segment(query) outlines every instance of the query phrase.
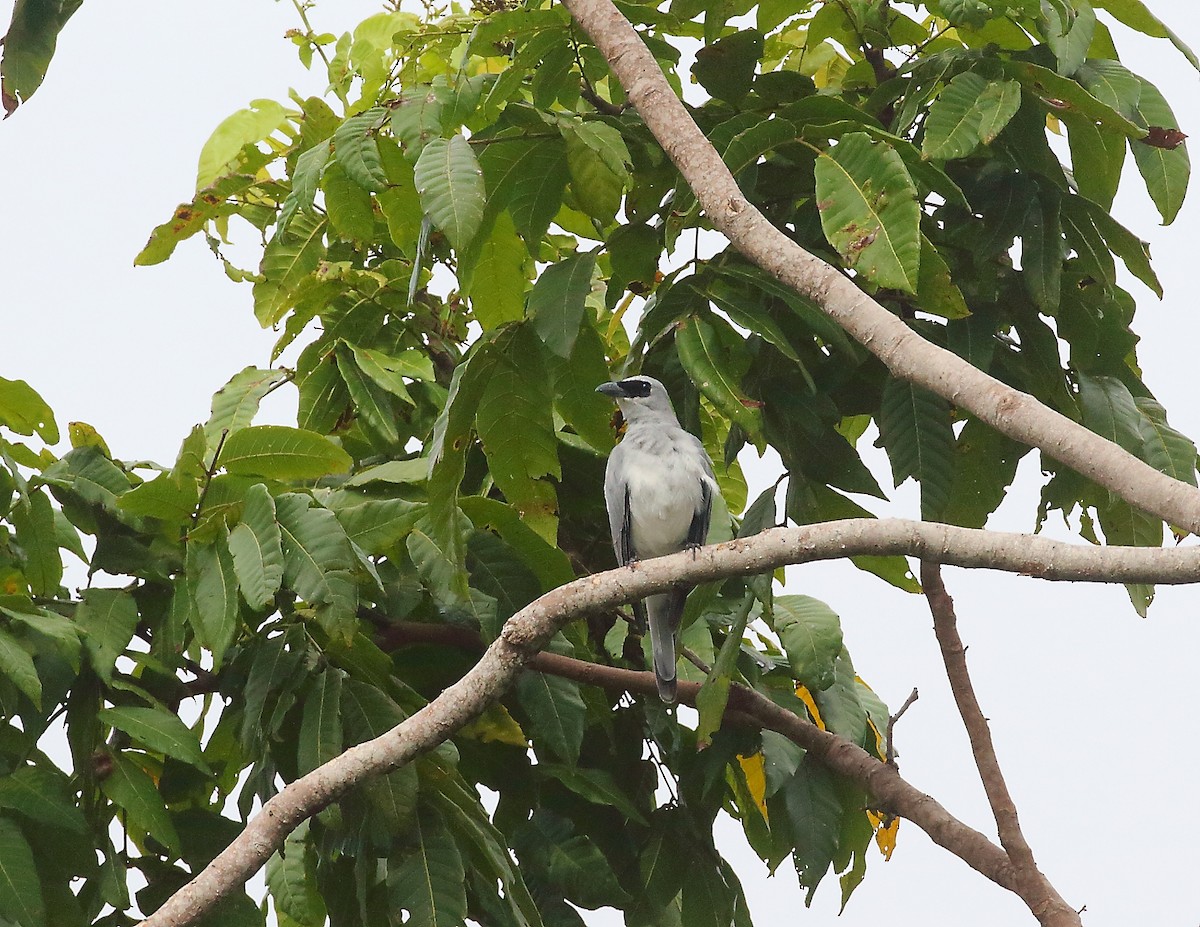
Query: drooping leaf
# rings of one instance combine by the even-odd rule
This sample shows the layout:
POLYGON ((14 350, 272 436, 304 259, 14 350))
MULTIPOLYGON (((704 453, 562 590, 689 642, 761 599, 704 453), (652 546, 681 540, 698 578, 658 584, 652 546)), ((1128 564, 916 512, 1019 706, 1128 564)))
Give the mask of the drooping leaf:
POLYGON ((375 107, 349 117, 338 128, 333 135, 334 153, 337 163, 343 167, 350 178, 363 189, 374 192, 387 188, 387 177, 383 169, 374 133, 387 117, 387 109, 380 107, 375 107))
POLYGON ((343 748, 343 731, 341 709, 341 695, 344 675, 336 669, 328 669, 310 680, 304 695, 298 744, 298 769, 302 775, 309 772, 340 754, 343 748))
POLYGON ((415 183, 425 212, 457 251, 469 245, 479 230, 483 215, 486 195, 481 170, 469 143, 462 135, 456 135, 448 139, 434 138, 423 149, 414 169, 415 183))
POLYGON ((24 574, 33 595, 53 597, 57 595, 63 572, 62 560, 58 548, 56 527, 53 508, 48 495, 40 491, 33 491, 18 500, 12 511, 11 517, 16 533, 16 540, 25 552, 24 574))
MULTIPOLYGON (((1131 150, 1149 193, 1162 218, 1164 226, 1172 223, 1182 206, 1190 177, 1190 161, 1185 143, 1181 141, 1174 148, 1148 144, 1148 139, 1137 140, 1130 140, 1131 150)), ((1153 128, 1178 130, 1179 124, 1169 105, 1158 89, 1148 81, 1140 78, 1141 92, 1136 111, 1143 122, 1153 128)))
POLYGON ((878 423, 881 441, 887 452, 897 486, 910 476, 916 478, 921 485, 921 509, 923 518, 933 520, 941 518, 946 506, 953 476, 953 460, 954 436, 951 426, 948 404, 941 398, 906 381, 890 378, 885 382, 878 423))
POLYGON ((316 859, 308 839, 309 826, 307 820, 289 834, 281 851, 273 854, 267 864, 266 883, 277 912, 299 927, 323 927, 327 914, 324 902, 316 887, 316 859))
POLYGON ((586 717, 586 709, 575 682, 563 678, 535 672, 526 672, 518 679, 517 692, 522 705, 529 715, 535 745, 545 745, 555 756, 573 765, 578 759, 586 717))
POLYGON ((284 569, 280 530, 275 518, 275 503, 264 484, 256 484, 247 492, 241 521, 230 533, 228 543, 240 589, 248 605, 254 610, 262 610, 272 603, 282 581, 284 569))
POLYGON ((6 817, 0 816, 0 916, 21 927, 44 927, 46 923, 46 913, 41 890, 41 882, 34 860, 33 851, 18 825, 6 817))
POLYGON ((67 777, 54 767, 23 765, 0 779, 0 808, 16 813, 27 820, 47 827, 79 834, 86 833, 88 824, 78 806, 67 777))
POLYGON ((356 562, 348 537, 332 511, 313 505, 310 497, 289 492, 276 498, 276 508, 284 557, 284 583, 306 602, 317 607, 318 618, 329 635, 349 640, 356 625, 357 587, 351 572, 356 562))
POLYGON ((196 189, 203 189, 225 174, 245 146, 262 141, 284 125, 287 119, 287 114, 283 106, 272 100, 259 99, 251 102, 250 106, 234 113, 219 124, 201 150, 197 172, 196 189))
POLYGON ((710 95, 734 105, 738 104, 751 88, 755 71, 763 52, 763 35, 756 30, 746 30, 729 35, 703 47, 698 52, 692 70, 693 75, 710 95))
POLYGON ((414 845, 389 874, 388 882, 389 898, 394 908, 407 910, 411 923, 439 927, 460 927, 467 915, 464 864, 460 853, 440 814, 432 809, 422 809, 417 816, 412 834, 414 845))
POLYGON ((135 601, 128 591, 117 589, 92 588, 85 591, 83 599, 75 613, 75 623, 83 633, 83 640, 91 665, 99 677, 106 683, 111 683, 117 658, 123 653, 133 637, 138 621, 138 613, 135 601))
POLYGON ((36 0, 18 0, 13 6, 12 18, 4 38, 3 58, 0 62, 0 99, 7 117, 31 97, 42 83, 56 49, 58 35, 81 4, 82 0, 69 0, 59 3, 47 3, 36 0))
POLYGON ((946 87, 929 110, 922 147, 923 157, 950 160, 967 156, 981 143, 988 144, 995 139, 1020 106, 1020 86, 1014 81, 988 81, 976 72, 966 71, 956 76, 946 87))
POLYGON ((592 276, 595 266, 595 253, 588 252, 570 257, 545 269, 540 276, 529 295, 529 311, 535 330, 542 340, 554 353, 564 358, 570 357, 578 334, 583 315, 585 301, 591 291, 592 276))
POLYGON ((761 435, 763 426, 757 404, 747 398, 740 385, 740 373, 733 369, 727 352, 723 349, 713 324, 696 315, 675 330, 675 342, 680 360, 692 381, 701 392, 727 417, 756 439, 761 435))
POLYGON ((218 538, 215 543, 204 545, 194 542, 187 545, 186 561, 188 593, 193 604, 195 621, 194 630, 200 643, 212 652, 214 664, 219 665, 227 648, 232 642, 237 631, 239 612, 238 587, 232 556, 223 538, 218 538))
POLYGON ((31 655, 16 638, 0 628, 0 674, 6 678, 32 701, 36 707, 41 707, 42 697, 42 684, 31 655))
POLYGON ((128 756, 122 754, 114 757, 110 774, 100 781, 100 787, 105 796, 124 811, 129 825, 147 833, 173 853, 179 853, 179 838, 163 799, 150 776, 128 756))

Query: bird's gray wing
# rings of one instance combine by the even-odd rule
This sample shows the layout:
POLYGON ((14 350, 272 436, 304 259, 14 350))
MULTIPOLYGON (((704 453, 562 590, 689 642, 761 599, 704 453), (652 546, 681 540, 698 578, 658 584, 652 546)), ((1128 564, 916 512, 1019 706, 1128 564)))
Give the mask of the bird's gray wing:
POLYGON ((712 463, 701 442, 693 436, 689 435, 694 443, 693 448, 700 457, 705 476, 701 481, 701 495, 688 530, 686 543, 688 547, 701 546, 706 543, 711 517, 713 491, 719 491, 712 463))
POLYGON ((618 445, 611 454, 606 468, 605 489, 605 499, 614 551, 618 564, 622 566, 637 558, 632 541, 632 522, 630 512, 630 489, 625 474, 625 463, 621 445, 618 445))

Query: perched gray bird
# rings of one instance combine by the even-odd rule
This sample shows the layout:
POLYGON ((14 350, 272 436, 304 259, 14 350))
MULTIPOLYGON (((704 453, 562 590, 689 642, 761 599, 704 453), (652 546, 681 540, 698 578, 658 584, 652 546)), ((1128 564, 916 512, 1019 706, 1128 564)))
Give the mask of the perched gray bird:
MULTIPOLYGON (((596 390, 615 399, 627 424, 626 434, 608 458, 605 483, 605 497, 616 558, 619 564, 667 555, 704 544, 708 533, 713 493, 720 493, 711 461, 699 440, 680 426, 665 387, 652 377, 638 376, 599 385, 596 390)), ((668 592, 647 597, 645 601, 658 689, 663 701, 672 705, 676 700, 676 639, 689 587, 677 586, 668 592)))

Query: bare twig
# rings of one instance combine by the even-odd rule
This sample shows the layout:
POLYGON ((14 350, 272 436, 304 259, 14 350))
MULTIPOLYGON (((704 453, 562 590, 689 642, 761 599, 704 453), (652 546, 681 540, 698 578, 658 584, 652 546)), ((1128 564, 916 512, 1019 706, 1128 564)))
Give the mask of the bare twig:
POLYGON ((191 527, 196 528, 205 501, 217 469, 221 452, 230 432, 228 428, 222 430, 211 460, 205 472, 202 485, 195 508, 191 517, 191 527))
POLYGON ((894 375, 930 390, 1015 440, 1036 447, 1140 509, 1160 516, 1167 522, 1200 533, 1200 490, 1155 470, 1115 444, 992 377, 953 354, 930 343, 834 269, 778 231, 744 196, 721 158, 698 127, 665 78, 658 63, 630 23, 609 0, 564 0, 564 4, 604 56, 636 110, 693 190, 708 219, 743 255, 810 300, 880 359, 894 375))
POLYGON ((918 691, 915 687, 906 700, 896 712, 889 716, 885 735, 886 745, 886 762, 890 765, 898 768, 896 761, 897 753, 894 746, 894 729, 896 724, 911 706, 919 697, 918 691))
POLYGON ((945 589, 939 564, 924 561, 921 566, 921 583, 933 617, 935 631, 954 698, 968 734, 976 764, 995 819, 1000 840, 1013 864, 1015 890, 1044 927, 1080 927, 1080 918, 1037 867, 1032 851, 1021 830, 1015 805, 1004 778, 994 747, 988 722, 981 709, 970 678, 965 657, 965 649, 958 631, 953 601, 945 589))

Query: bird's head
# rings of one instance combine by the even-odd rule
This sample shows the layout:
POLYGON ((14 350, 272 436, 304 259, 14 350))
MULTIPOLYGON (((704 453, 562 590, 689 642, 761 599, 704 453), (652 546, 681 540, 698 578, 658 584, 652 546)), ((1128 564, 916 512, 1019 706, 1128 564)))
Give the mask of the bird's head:
POLYGON ((625 420, 632 423, 642 420, 664 419, 675 425, 678 422, 666 389, 661 382, 649 376, 637 375, 619 381, 604 383, 598 386, 596 391, 611 397, 616 401, 625 420))

